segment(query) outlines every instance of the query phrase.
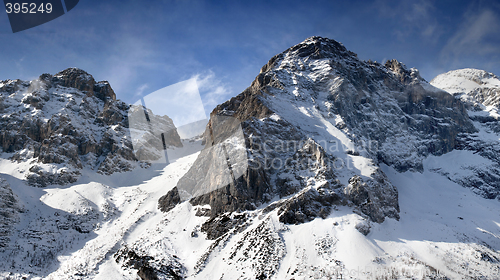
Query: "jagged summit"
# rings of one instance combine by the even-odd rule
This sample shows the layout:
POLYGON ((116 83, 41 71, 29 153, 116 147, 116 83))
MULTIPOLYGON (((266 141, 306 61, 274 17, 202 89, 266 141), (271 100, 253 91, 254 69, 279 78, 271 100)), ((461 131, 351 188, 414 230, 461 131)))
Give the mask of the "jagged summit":
POLYGON ((331 39, 318 36, 313 36, 306 39, 302 42, 296 45, 291 47, 283 52, 290 55, 296 55, 300 57, 304 57, 309 56, 314 59, 324 58, 331 57, 336 55, 340 55, 344 56, 348 55, 352 55, 356 56, 356 54, 346 49, 344 45, 341 43, 331 39))
POLYGON ((415 68, 408 69, 406 65, 394 59, 390 60, 387 60, 384 66, 396 76, 400 78, 399 79, 402 83, 407 85, 412 84, 417 84, 421 82, 425 82, 425 80, 420 76, 419 71, 415 68))
POLYGON ((74 88, 86 93, 88 97, 89 96, 95 96, 100 99, 104 101, 111 100, 116 100, 116 95, 115 93, 107 81, 102 81, 96 82, 92 75, 81 69, 73 67, 74 68, 69 68, 59 72, 53 76, 49 74, 42 74, 38 79, 45 82, 50 86, 52 86, 61 85, 59 86, 74 88))
POLYGON ((76 67, 70 67, 66 69, 61 71, 54 75, 54 77, 60 77, 69 76, 80 77, 81 79, 85 79, 89 80, 93 79, 93 76, 84 70, 76 67))
POLYGON ((356 57, 356 54, 346 49, 344 45, 334 40, 318 36, 313 36, 306 39, 302 42, 289 48, 286 50, 270 59, 268 63, 262 67, 261 72, 265 72, 269 70, 274 66, 276 61, 283 58, 287 56, 310 57, 311 59, 332 58, 337 56, 344 57, 352 56, 356 57))

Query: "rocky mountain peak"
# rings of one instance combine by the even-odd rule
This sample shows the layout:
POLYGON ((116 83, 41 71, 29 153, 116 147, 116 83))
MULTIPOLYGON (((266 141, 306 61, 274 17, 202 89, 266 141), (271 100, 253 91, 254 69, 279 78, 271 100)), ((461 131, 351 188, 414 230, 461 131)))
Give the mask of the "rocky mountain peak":
POLYGON ((281 221, 288 223, 302 223, 328 213, 334 205, 353 204, 365 215, 375 222, 382 222, 386 217, 399 218, 398 194, 379 167, 382 162, 400 171, 423 171, 423 160, 430 155, 440 156, 457 148, 459 134, 476 132, 462 103, 446 92, 432 86, 419 76, 418 70, 408 68, 398 60, 390 60, 385 65, 361 60, 337 41, 314 36, 271 58, 248 88, 239 95, 216 107, 212 113, 205 137, 213 130, 220 130, 225 137, 211 136, 213 147, 205 148, 184 177, 179 180, 177 187, 160 199, 159 208, 165 211, 171 209, 185 197, 194 205, 210 204, 210 210, 204 212, 213 218, 225 212, 252 210, 262 207, 268 211, 276 209, 281 221), (225 159, 219 163, 221 154, 226 148, 216 147, 231 142, 234 126, 226 126, 218 120, 222 116, 240 120, 243 133, 239 149, 227 150, 225 159), (341 161, 347 163, 354 160, 370 166, 370 171, 362 174, 349 167, 332 170, 332 166, 341 161), (269 204, 272 197, 286 197, 292 195, 293 199, 269 204), (219 174, 231 174, 238 169, 241 177, 220 178, 219 174), (282 150, 282 143, 293 143, 289 149, 282 150), (306 147, 314 147, 314 156, 306 152, 306 147), (343 150, 336 149, 330 143, 347 148, 343 150), (312 162, 307 166, 299 164, 305 161, 312 162), (281 161, 282 165, 272 165, 281 161), (245 153, 237 153, 244 149, 245 153))
POLYGON ((322 37, 318 36, 313 36, 308 38, 302 42, 290 48, 284 52, 292 55, 296 55, 300 57, 310 57, 314 59, 325 58, 334 57, 332 56, 339 55, 344 56, 348 55, 352 55, 357 56, 352 52, 348 51, 343 44, 332 39, 322 37))
POLYGON ((286 57, 293 57, 317 59, 328 58, 332 58, 339 57, 346 58, 350 56, 357 57, 357 55, 351 51, 347 50, 343 44, 334 40, 318 36, 313 36, 308 38, 302 42, 289 48, 283 52, 277 55, 270 59, 268 63, 261 68, 261 73, 266 72, 273 68, 276 64, 276 62, 286 57))
POLYGON ((107 81, 96 82, 92 75, 81 69, 77 68, 68 68, 52 76, 49 74, 43 74, 38 78, 43 81, 49 82, 53 85, 61 85, 59 86, 74 88, 86 93, 88 97, 89 96, 95 96, 100 99, 104 101, 111 100, 116 100, 116 95, 115 93, 107 81))
POLYGON ((388 60, 384 65, 387 69, 393 73, 403 84, 414 84, 424 80, 420 75, 418 70, 414 68, 408 69, 406 65, 400 62, 395 59, 391 59, 393 60, 388 60))

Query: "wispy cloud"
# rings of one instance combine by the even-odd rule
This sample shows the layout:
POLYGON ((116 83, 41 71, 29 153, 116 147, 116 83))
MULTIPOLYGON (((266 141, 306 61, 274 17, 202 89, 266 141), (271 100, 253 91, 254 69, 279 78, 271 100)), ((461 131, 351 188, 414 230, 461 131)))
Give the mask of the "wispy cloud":
POLYGON ((379 0, 375 4, 380 16, 386 18, 391 18, 399 21, 399 26, 395 28, 394 33, 398 39, 403 41, 416 35, 430 42, 435 42, 443 32, 441 27, 435 15, 436 8, 431 0, 405 1, 379 0))
POLYGON ((446 61, 458 59, 462 56, 467 55, 479 55, 483 56, 500 54, 500 50, 499 45, 500 41, 498 37, 500 33, 500 22, 499 15, 491 10, 488 9, 477 12, 470 12, 466 13, 464 23, 448 41, 441 52, 441 58, 446 61))
POLYGON ((197 83, 200 94, 202 98, 205 109, 207 113, 211 112, 214 107, 232 97, 232 91, 230 86, 229 86, 220 79, 216 77, 215 73, 211 70, 194 75, 192 78, 195 78, 197 83))
MULTIPOLYGON (((148 70, 155 68, 154 58, 156 57, 156 53, 151 48, 147 41, 143 40, 138 40, 132 36, 122 35, 122 37, 115 40, 112 55, 106 58, 103 70, 104 73, 111 83, 117 92, 126 92, 135 83, 137 83, 136 78, 140 70, 148 70)), ((138 88, 140 90, 142 86, 138 88)), ((143 91, 146 88, 142 88, 143 91)))
POLYGON ((145 91, 145 90, 149 88, 149 85, 147 83, 140 85, 137 89, 135 95, 134 93, 134 97, 139 97, 143 96, 143 95, 145 91))

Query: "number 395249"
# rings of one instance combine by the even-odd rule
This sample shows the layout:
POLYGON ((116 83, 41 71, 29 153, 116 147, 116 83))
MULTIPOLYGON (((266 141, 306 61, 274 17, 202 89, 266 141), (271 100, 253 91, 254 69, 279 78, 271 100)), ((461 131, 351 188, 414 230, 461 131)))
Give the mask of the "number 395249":
POLYGON ((6 11, 8 14, 13 13, 23 13, 27 14, 28 13, 32 14, 41 13, 51 13, 52 11, 52 4, 50 3, 45 3, 47 4, 42 3, 38 6, 37 4, 33 3, 6 3, 6 11))

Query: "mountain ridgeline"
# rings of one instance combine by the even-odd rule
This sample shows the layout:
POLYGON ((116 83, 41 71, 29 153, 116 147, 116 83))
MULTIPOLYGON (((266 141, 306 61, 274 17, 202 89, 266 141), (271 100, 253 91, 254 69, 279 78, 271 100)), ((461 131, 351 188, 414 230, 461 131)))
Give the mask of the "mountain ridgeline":
MULTIPOLYGON (((428 83, 413 69, 396 60, 380 63, 361 60, 338 41, 314 36, 270 58, 247 89, 214 109, 202 135, 182 140, 171 118, 144 106, 146 98, 132 106, 120 101, 107 81, 96 82, 91 75, 77 68, 70 68, 54 75, 44 74, 32 81, 10 80, 0 81, 0 259, 0 279, 94 279, 98 278, 127 279, 492 279, 498 279, 500 258, 498 214, 500 195, 500 78, 491 73, 475 69, 463 69, 441 74, 428 83)), ((163 97, 157 92, 152 100, 163 97)))
MULTIPOLYGON (((448 93, 429 85, 415 69, 408 69, 396 60, 387 61, 384 65, 369 61, 363 61, 336 41, 319 37, 312 37, 270 59, 250 86, 240 94, 213 109, 204 140, 212 145, 225 142, 232 133, 220 133, 221 137, 211 135, 210 127, 224 125, 219 116, 231 117, 240 121, 244 134, 247 157, 240 158, 248 169, 232 182, 216 189, 209 185, 217 185, 214 175, 225 171, 208 168, 217 156, 214 149, 205 149, 188 172, 171 192, 188 189, 194 196, 189 199, 192 205, 210 205, 210 209, 202 214, 215 217, 225 212, 251 210, 264 207, 264 212, 279 208, 280 221, 295 224, 326 216, 335 205, 353 204, 361 212, 375 222, 382 222, 387 217, 398 219, 398 194, 379 167, 382 163, 403 172, 409 170, 423 171, 423 159, 430 155, 441 155, 456 149, 461 134, 474 133, 476 129, 468 117, 465 104, 448 93), (368 175, 355 164, 371 166, 368 175), (292 142, 298 145, 289 145, 283 151, 283 144, 292 142), (299 164, 305 160, 311 164, 299 164)), ((180 201, 174 194, 170 193, 159 200, 159 208, 167 211, 180 201)), ((232 166, 241 166, 242 162, 232 162, 232 166)), ((228 131, 235 126, 227 126, 228 131)))
MULTIPOLYGON (((0 145, 2 153, 10 153, 12 161, 32 163, 26 178, 30 185, 44 187, 51 184, 62 185, 75 182, 80 177, 82 168, 88 168, 104 174, 129 171, 139 166, 147 167, 149 163, 139 161, 134 151, 129 129, 128 113, 131 106, 117 99, 112 87, 106 81, 96 82, 92 76, 81 69, 69 68, 54 75, 44 74, 34 81, 8 80, 0 82, 0 112, 3 116, 0 120, 0 145)), ((170 126, 171 135, 168 139, 169 146, 183 146, 171 119, 163 117, 166 126, 170 126)), ((148 132, 148 127, 138 128, 148 132)))

